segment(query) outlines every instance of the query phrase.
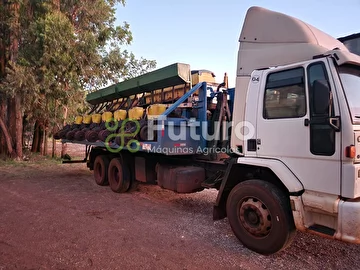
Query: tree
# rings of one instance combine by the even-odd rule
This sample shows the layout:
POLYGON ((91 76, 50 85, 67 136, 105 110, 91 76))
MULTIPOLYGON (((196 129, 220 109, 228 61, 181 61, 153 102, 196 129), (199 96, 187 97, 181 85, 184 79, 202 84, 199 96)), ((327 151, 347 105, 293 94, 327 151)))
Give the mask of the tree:
MULTIPOLYGON (((1 27, 2 31, 1 42, 0 41, 3 52, 0 56, 1 67, 0 78, 1 82, 6 76, 6 66, 8 62, 13 62, 17 60, 19 49, 19 30, 20 6, 18 1, 1 1, 1 27), (9 48, 7 53, 7 48, 9 48)), ((3 131, 4 137, 3 141, 6 141, 7 150, 10 156, 21 158, 22 156, 22 137, 17 134, 22 134, 22 122, 21 101, 21 97, 18 95, 11 89, 10 94, 6 95, 2 92, 1 97, 1 116, 1 128, 3 131), (8 116, 6 120, 4 116, 8 116)))
MULTIPOLYGON (((9 4, 5 4, 9 1, 2 1, 0 6, 5 12, 1 12, 0 26, 5 34, 1 36, 0 48, 4 48, 5 54, 0 54, 0 113, 7 108, 8 113, 4 116, 0 130, 1 145, 5 146, 9 155, 14 147, 17 157, 22 157, 22 128, 19 124, 25 114, 26 120, 35 124, 37 132, 34 137, 33 151, 38 151, 41 144, 41 134, 45 141, 48 133, 52 131, 55 126, 64 121, 63 109, 74 115, 79 107, 84 106, 84 98, 86 90, 99 88, 109 83, 114 83, 143 73, 155 67, 157 62, 147 60, 143 58, 138 59, 122 47, 131 44, 132 36, 128 22, 120 26, 115 26, 115 7, 118 3, 125 5, 125 0, 50 0, 44 1, 14 0, 9 4), (11 148, 9 144, 7 135, 10 135, 11 148)), ((0 153, 5 150, 0 148, 0 153)))

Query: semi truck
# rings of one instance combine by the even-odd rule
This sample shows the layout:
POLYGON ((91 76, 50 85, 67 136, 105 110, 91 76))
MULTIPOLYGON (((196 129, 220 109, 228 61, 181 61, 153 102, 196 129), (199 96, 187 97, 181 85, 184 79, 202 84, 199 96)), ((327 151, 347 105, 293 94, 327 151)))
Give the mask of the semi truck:
POLYGON ((277 253, 290 245, 296 230, 313 233, 329 238, 356 244, 360 243, 360 56, 352 53, 337 39, 298 19, 278 12, 254 6, 248 9, 239 38, 235 88, 229 88, 227 75, 222 83, 216 83, 212 72, 207 70, 191 70, 188 64, 176 63, 102 89, 90 92, 85 99, 92 106, 88 114, 77 117, 74 123, 66 126, 54 136, 66 143, 86 144, 86 155, 83 161, 93 173, 97 185, 109 185, 112 191, 119 193, 129 192, 137 182, 151 183, 178 193, 190 193, 210 189, 219 190, 213 208, 213 220, 227 218, 234 234, 244 246, 255 252, 266 255, 277 253))

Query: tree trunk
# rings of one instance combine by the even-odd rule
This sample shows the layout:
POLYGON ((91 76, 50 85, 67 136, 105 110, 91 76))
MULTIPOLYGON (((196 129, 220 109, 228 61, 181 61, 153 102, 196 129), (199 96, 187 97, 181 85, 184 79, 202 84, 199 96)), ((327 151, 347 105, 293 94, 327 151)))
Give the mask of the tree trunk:
POLYGON ((8 126, 8 131, 14 143, 15 151, 17 158, 22 159, 23 157, 23 120, 22 107, 21 96, 17 95, 14 96, 16 97, 8 99, 8 126))
POLYGON ((27 131, 29 127, 28 126, 27 116, 25 115, 23 115, 23 129, 22 133, 23 137, 22 139, 23 149, 27 148, 28 146, 28 139, 27 134, 26 130, 27 131))
POLYGON ((54 134, 59 131, 58 130, 58 129, 56 125, 55 125, 52 130, 52 158, 55 158, 56 156, 56 140, 54 138, 54 134))
POLYGON ((56 156, 56 141, 53 137, 52 139, 52 158, 55 158, 56 156))
MULTIPOLYGON (((2 38, 0 38, 0 82, 5 76, 6 56, 6 47, 7 49, 6 43, 7 39, 5 23, 5 12, 0 12, 0 33, 2 33, 2 38)), ((7 107, 6 109, 7 103, 6 105, 7 100, 4 94, 0 94, 0 117, 3 117, 2 122, 3 120, 3 125, 6 125, 7 113, 6 115, 7 107)), ((0 154, 6 154, 6 149, 7 141, 5 135, 1 135, 4 134, 0 132, 0 154)), ((0 0, 0 7, 3 11, 5 9, 5 5, 4 0, 0 0)))
POLYGON ((67 150, 67 143, 62 143, 61 156, 61 158, 64 158, 65 154, 66 156, 67 150))
POLYGON ((15 2, 11 2, 13 3, 10 3, 10 14, 12 14, 12 21, 10 31, 10 56, 9 54, 10 61, 15 62, 17 61, 19 49, 19 45, 20 25, 19 18, 20 4, 15 2))
POLYGON ((34 129, 33 140, 31 151, 31 152, 35 152, 40 153, 41 151, 43 140, 43 128, 39 120, 38 119, 35 123, 34 129))
MULTIPOLYGON (((63 109, 63 115, 64 121, 63 125, 65 126, 66 125, 66 121, 68 113, 68 110, 67 106, 64 106, 63 109)), ((67 151, 67 145, 66 143, 62 143, 61 156, 62 159, 65 155, 67 151)))
MULTIPOLYGON (((7 108, 6 99, 3 94, 2 96, 1 94, 0 99, 0 117, 3 117, 3 119, 7 119, 7 108)), ((1 131, 0 134, 0 154, 6 154, 7 150, 7 144, 6 139, 4 134, 3 137, 1 131)), ((6 121, 3 120, 5 125, 6 121)))
POLYGON ((34 126, 33 139, 32 143, 31 152, 37 152, 37 150, 39 142, 39 128, 38 121, 36 121, 34 126))
POLYGON ((43 156, 46 156, 48 153, 48 136, 47 129, 45 126, 44 131, 44 138, 43 142, 44 140, 43 152, 43 156))
POLYGON ((18 94, 14 99, 15 99, 15 139, 16 153, 18 158, 22 159, 23 157, 23 118, 22 109, 21 98, 18 94))
POLYGON ((44 134, 45 132, 43 128, 41 126, 40 133, 40 137, 39 141, 40 140, 38 152, 43 155, 44 151, 44 134))
POLYGON ((8 151, 11 157, 14 157, 14 153, 15 154, 13 149, 12 144, 11 138, 6 126, 2 118, 0 116, 0 127, 4 136, 7 146, 8 151))
POLYGON ((15 98, 8 98, 7 113, 8 117, 7 118, 7 125, 9 133, 11 137, 14 141, 15 143, 16 135, 16 109, 15 98))
MULTIPOLYGON (((15 154, 14 156, 19 159, 23 157, 22 152, 22 126, 23 126, 22 122, 21 93, 15 93, 14 97, 8 99, 8 105, 7 109, 8 113, 6 119, 2 119, 2 124, 4 125, 3 130, 8 150, 12 155, 15 154), (14 141, 14 145, 9 149, 9 144, 7 136, 8 136, 14 141), (7 120, 7 123, 3 121, 7 120), (12 148, 15 146, 15 149, 12 148)), ((6 67, 8 60, 15 62, 17 61, 19 49, 19 35, 20 31, 19 18, 19 14, 20 4, 17 2, 11 2, 5 4, 9 4, 9 9, 5 10, 11 15, 11 19, 6 29, 2 29, 2 33, 7 32, 8 30, 8 35, 5 35, 5 41, 2 41, 0 47, 5 51, 5 55, 2 51, 0 56, 1 62, 0 66, 1 68, 2 77, 6 76, 4 68, 6 67)), ((2 1, 4 5, 4 3, 6 2, 2 1)))
MULTIPOLYGON (((2 37, 0 40, 0 79, 4 78, 5 76, 5 68, 7 60, 6 53, 6 47, 7 49, 6 42, 8 38, 8 37, 6 34, 5 20, 5 16, 6 12, 1 12, 0 15, 0 23, 1 21, 0 28, 0 32, 2 33, 2 37)), ((3 11, 5 9, 5 5, 4 0, 0 0, 0 7, 3 11)))

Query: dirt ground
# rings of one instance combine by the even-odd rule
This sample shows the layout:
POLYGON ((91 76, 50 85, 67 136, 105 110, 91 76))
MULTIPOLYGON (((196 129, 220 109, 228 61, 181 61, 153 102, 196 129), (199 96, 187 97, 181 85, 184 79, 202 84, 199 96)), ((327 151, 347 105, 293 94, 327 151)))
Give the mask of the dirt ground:
MULTIPOLYGON (((176 194, 156 186, 142 185, 130 193, 122 194, 113 193, 110 188, 97 186, 93 180, 92 173, 87 169, 85 164, 62 164, 48 159, 32 157, 31 161, 18 163, 0 163, 0 269, 234 269, 359 269, 360 261, 360 246, 324 239, 314 235, 298 233, 291 247, 281 253, 271 256, 262 256, 248 250, 235 238, 226 219, 214 222, 212 218, 212 207, 217 192, 209 190, 194 194, 176 194)), ((70 156, 78 155, 79 147, 70 156)))

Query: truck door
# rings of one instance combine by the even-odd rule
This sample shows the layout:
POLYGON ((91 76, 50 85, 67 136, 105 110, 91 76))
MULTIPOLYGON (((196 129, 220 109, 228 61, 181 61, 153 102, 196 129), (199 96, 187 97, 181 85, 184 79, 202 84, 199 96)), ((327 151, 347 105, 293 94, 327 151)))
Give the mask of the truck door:
MULTIPOLYGON (((330 90, 334 91, 334 85, 328 74, 328 67, 326 62, 318 61, 301 66, 284 69, 270 69, 265 72, 266 79, 263 80, 259 99, 257 129, 257 157, 277 159, 284 163, 298 178, 307 190, 319 191, 331 194, 340 194, 341 156, 340 152, 341 132, 336 132, 329 122, 329 115, 319 114, 314 105, 319 92, 314 92, 314 82, 329 82, 330 90)), ((334 98, 331 105, 333 115, 339 115, 338 104, 334 98)), ((337 95, 329 95, 335 98, 337 95)))

